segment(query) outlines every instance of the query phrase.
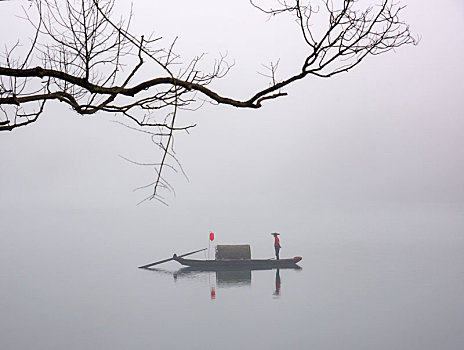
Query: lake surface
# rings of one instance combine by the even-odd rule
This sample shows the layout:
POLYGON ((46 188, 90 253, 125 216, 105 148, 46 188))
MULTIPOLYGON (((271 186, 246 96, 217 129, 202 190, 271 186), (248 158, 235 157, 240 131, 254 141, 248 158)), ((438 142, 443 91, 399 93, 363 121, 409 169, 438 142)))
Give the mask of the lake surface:
MULTIPOLYGON (((193 215, 181 208, 164 210, 155 218, 146 214, 154 210, 137 207, 128 211, 110 210, 96 212, 65 208, 42 208, 27 216, 4 209, 1 230, 0 349, 357 349, 441 349, 456 350, 464 348, 464 212, 461 204, 388 204, 295 209, 281 215, 282 257, 302 255, 301 270, 283 269, 224 274, 212 272, 186 272, 176 263, 161 264, 154 272, 136 268, 140 265, 204 247, 207 243, 209 231, 200 232, 193 215)), ((216 215, 224 227, 216 231, 216 243, 251 243, 253 258, 272 257, 273 237, 261 226, 266 213, 247 215, 248 209, 216 215)), ((203 253, 191 257, 204 258, 203 253)))

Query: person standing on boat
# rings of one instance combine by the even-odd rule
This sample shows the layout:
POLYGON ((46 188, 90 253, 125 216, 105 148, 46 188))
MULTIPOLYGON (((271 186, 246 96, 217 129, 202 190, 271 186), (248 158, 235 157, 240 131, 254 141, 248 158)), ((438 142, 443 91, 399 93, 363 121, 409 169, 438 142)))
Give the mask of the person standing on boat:
POLYGON ((279 254, 281 246, 280 245, 280 241, 278 237, 279 233, 275 232, 276 233, 272 233, 275 239, 274 243, 276 259, 279 260, 279 254))

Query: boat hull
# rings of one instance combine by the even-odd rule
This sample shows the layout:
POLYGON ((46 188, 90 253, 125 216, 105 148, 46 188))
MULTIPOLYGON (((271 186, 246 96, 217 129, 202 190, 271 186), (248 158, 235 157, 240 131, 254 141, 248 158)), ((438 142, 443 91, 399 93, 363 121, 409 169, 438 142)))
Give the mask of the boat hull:
POLYGON ((222 269, 261 269, 284 268, 298 268, 297 263, 302 260, 302 257, 296 257, 288 259, 282 259, 278 260, 272 259, 235 259, 213 260, 206 260, 184 259, 175 255, 173 259, 183 265, 198 269, 207 269, 211 270, 222 269))

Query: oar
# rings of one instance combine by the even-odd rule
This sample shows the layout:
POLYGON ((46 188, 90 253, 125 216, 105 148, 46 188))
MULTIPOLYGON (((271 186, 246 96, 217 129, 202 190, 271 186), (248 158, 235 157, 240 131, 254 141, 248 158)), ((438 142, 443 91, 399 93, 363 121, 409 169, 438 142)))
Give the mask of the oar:
MULTIPOLYGON (((139 268, 147 268, 156 265, 173 260, 174 260, 173 256, 172 258, 170 258, 159 261, 142 266, 137 267, 139 268)), ((181 255, 180 255, 177 257, 182 257, 186 256, 202 251, 206 250, 208 248, 203 248, 205 249, 202 249, 191 252, 181 255)))

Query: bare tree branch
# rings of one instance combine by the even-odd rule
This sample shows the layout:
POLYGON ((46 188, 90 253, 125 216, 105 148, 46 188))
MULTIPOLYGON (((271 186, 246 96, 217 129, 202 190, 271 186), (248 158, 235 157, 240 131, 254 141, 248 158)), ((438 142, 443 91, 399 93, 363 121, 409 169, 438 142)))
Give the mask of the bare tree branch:
POLYGON ((113 15, 115 0, 31 0, 30 8, 24 11, 24 18, 35 30, 25 54, 21 55, 19 42, 6 50, 0 59, 0 131, 10 131, 37 122, 46 109, 47 102, 57 101, 68 104, 77 114, 88 115, 103 112, 113 113, 147 132, 162 154, 160 162, 153 162, 154 178, 151 195, 146 199, 157 199, 164 202, 159 195, 159 189, 174 191, 162 175, 165 167, 181 167, 175 156, 173 145, 174 132, 186 131, 194 125, 179 127, 175 125, 181 111, 199 109, 205 101, 241 108, 258 109, 266 102, 286 95, 284 88, 297 81, 307 77, 327 78, 353 69, 367 57, 385 53, 404 45, 417 43, 408 26, 399 16, 403 8, 394 0, 345 0, 272 1, 274 5, 265 5, 266 1, 250 1, 252 5, 271 19, 277 16, 290 16, 296 24, 308 53, 291 75, 281 79, 277 77, 279 62, 264 66, 266 73, 260 73, 269 79, 269 84, 243 100, 223 95, 209 86, 212 82, 225 76, 233 66, 227 60, 227 55, 220 55, 208 73, 198 69, 204 55, 200 54, 182 66, 179 58, 174 49, 177 38, 169 45, 163 48, 161 37, 152 35, 136 37, 130 30, 132 9, 126 19, 115 19, 113 15), (152 74, 149 80, 142 78, 147 67, 152 74))

